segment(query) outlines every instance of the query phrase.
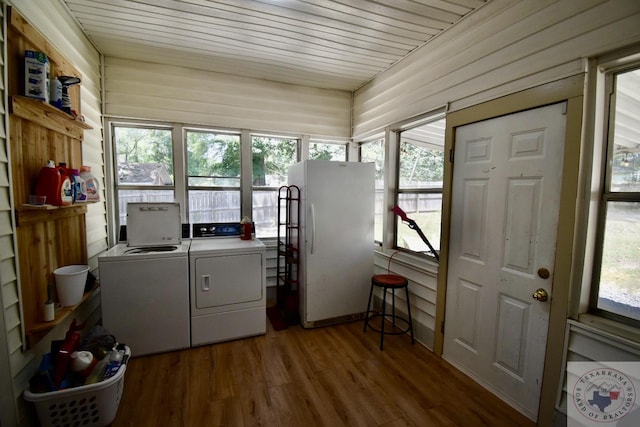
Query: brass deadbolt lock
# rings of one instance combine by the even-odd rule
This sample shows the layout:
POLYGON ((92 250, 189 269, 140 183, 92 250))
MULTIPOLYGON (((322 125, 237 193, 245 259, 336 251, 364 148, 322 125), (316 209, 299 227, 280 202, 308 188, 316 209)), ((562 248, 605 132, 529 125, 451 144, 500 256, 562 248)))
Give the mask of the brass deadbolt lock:
POLYGON ((548 279, 550 276, 550 272, 547 268, 541 267, 543 268, 539 268, 537 272, 538 276, 543 279, 548 279))

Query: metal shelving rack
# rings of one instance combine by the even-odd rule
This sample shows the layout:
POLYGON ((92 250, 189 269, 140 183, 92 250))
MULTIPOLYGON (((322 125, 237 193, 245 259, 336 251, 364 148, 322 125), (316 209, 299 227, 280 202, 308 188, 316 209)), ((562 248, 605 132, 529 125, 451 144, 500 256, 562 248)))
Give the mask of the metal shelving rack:
POLYGON ((299 309, 299 296, 298 289, 299 281, 300 221, 300 189, 294 185, 280 187, 278 193, 278 246, 277 269, 278 274, 277 295, 277 305, 284 321, 289 325, 298 324, 300 320, 299 309))

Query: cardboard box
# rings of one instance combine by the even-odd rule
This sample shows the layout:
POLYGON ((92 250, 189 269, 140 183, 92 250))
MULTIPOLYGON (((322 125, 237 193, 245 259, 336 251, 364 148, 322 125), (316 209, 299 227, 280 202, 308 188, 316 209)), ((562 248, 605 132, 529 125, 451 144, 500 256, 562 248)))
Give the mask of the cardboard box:
POLYGON ((39 99, 49 103, 49 85, 50 65, 47 57, 43 52, 29 51, 25 51, 25 96, 39 99))

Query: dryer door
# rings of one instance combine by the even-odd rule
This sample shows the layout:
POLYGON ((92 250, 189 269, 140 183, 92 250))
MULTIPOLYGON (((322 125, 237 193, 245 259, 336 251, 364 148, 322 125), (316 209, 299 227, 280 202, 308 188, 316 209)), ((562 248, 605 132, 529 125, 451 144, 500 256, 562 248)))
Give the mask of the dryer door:
POLYGON ((202 257, 197 258, 195 262, 195 281, 196 309, 202 309, 231 305, 261 300, 263 296, 262 281, 262 254, 241 254, 237 255, 202 257))

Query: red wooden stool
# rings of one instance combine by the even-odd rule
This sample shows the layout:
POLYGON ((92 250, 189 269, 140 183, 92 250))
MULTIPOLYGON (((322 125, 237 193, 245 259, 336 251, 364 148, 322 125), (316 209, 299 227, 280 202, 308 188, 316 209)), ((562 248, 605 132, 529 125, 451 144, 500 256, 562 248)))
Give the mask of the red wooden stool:
POLYGON ((414 344, 414 338, 408 288, 408 280, 404 277, 392 274, 379 274, 372 277, 371 282, 371 286, 365 318, 364 331, 365 333, 368 326, 375 331, 380 333, 380 350, 383 350, 384 334, 397 335, 404 334, 410 331, 411 337, 411 343, 414 344), (407 303, 408 319, 395 314, 395 290, 405 288, 406 299, 407 303), (370 316, 371 309, 370 309, 374 287, 382 288, 383 292, 382 312, 374 314, 370 316), (391 314, 386 314, 386 302, 387 290, 391 290, 392 298, 392 309, 391 314), (369 324, 370 318, 381 317, 381 328, 377 329, 369 324), (385 320, 391 319, 393 328, 389 331, 385 331, 385 320), (405 323, 407 328, 401 329, 397 329, 396 324, 397 319, 405 323))

